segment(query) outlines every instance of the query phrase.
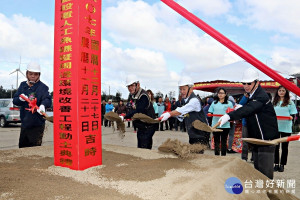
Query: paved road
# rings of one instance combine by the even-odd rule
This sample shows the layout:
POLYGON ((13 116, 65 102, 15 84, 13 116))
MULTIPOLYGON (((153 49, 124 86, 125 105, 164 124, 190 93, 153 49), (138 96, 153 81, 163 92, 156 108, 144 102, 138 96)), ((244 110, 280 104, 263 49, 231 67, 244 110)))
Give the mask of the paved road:
MULTIPOLYGON (((9 124, 8 127, 0 128, 0 150, 11 149, 16 149, 18 148, 18 144, 20 132, 20 124, 9 124)), ((51 123, 46 122, 46 126, 44 134, 43 143, 42 145, 49 145, 53 144, 53 127, 51 123)))

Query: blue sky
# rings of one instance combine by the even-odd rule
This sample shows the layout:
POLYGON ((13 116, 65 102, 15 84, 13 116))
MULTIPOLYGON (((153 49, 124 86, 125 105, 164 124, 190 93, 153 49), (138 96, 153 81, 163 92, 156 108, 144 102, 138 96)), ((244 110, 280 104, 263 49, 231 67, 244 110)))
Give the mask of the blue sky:
MULTIPOLYGON (((230 73, 215 77, 206 76, 205 73, 232 64, 236 66, 243 60, 158 0, 102 0, 102 90, 114 94, 119 91, 125 99, 128 94, 125 85, 126 76, 134 76, 140 80, 142 87, 152 89, 154 93, 159 91, 165 94, 171 91, 177 92, 177 84, 181 75, 191 76, 195 82, 200 81, 218 79, 238 80, 242 74, 230 73)), ((183 6, 270 67, 285 74, 300 73, 300 1, 296 0, 234 0, 177 0, 179 4, 183 6)), ((27 63, 31 61, 39 61, 43 71, 41 79, 52 88, 53 80, 53 49, 54 19, 54 1, 28 0, 0 0, 0 84, 5 88, 16 87, 16 74, 8 75, 18 67, 21 56, 21 70, 25 72, 27 63)), ((19 82, 25 80, 21 75, 19 82)))

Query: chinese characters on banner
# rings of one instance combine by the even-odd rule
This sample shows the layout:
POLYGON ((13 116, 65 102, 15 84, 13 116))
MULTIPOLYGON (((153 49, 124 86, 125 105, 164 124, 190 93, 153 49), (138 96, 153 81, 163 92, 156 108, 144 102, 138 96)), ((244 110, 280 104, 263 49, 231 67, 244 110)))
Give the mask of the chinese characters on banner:
POLYGON ((245 194, 260 194, 262 193, 267 194, 265 193, 274 194, 296 194, 296 180, 294 179, 286 179, 288 180, 283 179, 279 179, 275 180, 276 179, 271 180, 267 179, 267 180, 258 179, 256 180, 247 180, 244 182, 245 194))
POLYGON ((61 166, 77 170, 83 170, 90 167, 102 164, 101 127, 101 75, 101 0, 55 0, 55 33, 54 56, 54 165, 61 166))

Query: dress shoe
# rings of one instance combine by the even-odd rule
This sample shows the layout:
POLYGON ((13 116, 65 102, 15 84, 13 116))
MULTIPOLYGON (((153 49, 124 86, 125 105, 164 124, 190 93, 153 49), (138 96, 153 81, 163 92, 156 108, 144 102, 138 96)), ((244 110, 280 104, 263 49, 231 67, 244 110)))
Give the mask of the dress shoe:
POLYGON ((238 153, 236 152, 235 151, 231 149, 227 149, 227 153, 238 153))
POLYGON ((280 165, 279 170, 278 168, 278 172, 283 172, 284 170, 284 165, 280 165))
POLYGON ((279 165, 277 164, 275 164, 274 169, 274 171, 278 171, 279 169, 279 165))

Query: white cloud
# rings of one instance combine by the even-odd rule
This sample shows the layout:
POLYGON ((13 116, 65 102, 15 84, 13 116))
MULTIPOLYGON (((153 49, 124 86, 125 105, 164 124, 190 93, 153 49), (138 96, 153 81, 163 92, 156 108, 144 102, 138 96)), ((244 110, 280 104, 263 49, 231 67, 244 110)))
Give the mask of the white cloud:
POLYGON ((14 55, 31 58, 50 58, 53 54, 53 46, 54 30, 52 25, 48 25, 43 22, 37 22, 36 20, 20 15, 13 15, 12 18, 8 18, 4 15, 0 13, 0 49, 3 57, 8 56, 14 55))
POLYGON ((129 44, 135 46, 139 46, 156 50, 172 56, 185 63, 187 68, 196 68, 198 69, 213 68, 236 61, 238 58, 224 47, 210 37, 204 34, 198 29, 191 29, 189 21, 184 24, 175 23, 171 24, 164 23, 165 16, 154 15, 158 7, 148 5, 147 3, 140 1, 135 2, 131 1, 126 1, 124 2, 120 2, 117 7, 111 7, 104 11, 104 27, 108 32, 109 35, 119 44, 129 44))
POLYGON ((253 27, 263 30, 268 30, 279 31, 282 33, 290 34, 295 36, 299 38, 300 36, 300 19, 299 21, 300 15, 300 1, 296 0, 288 0, 284 1, 280 0, 263 0, 265 1, 257 0, 243 0, 246 6, 242 8, 244 13, 245 13, 248 23, 252 24, 253 27))
MULTIPOLYGON (((42 74, 41 78, 52 90, 53 78, 53 49, 54 29, 53 25, 49 25, 42 22, 38 22, 32 18, 19 15, 14 15, 10 18, 0 13, 0 61, 2 70, 8 70, 1 72, 1 84, 5 88, 11 88, 12 83, 16 89, 16 74, 10 75, 8 74, 19 67, 20 56, 21 58, 21 71, 25 72, 27 63, 34 60, 41 64, 42 74)), ((25 80, 23 76, 19 74, 19 79, 18 83, 25 80)))
POLYGON ((128 94, 125 82, 127 77, 132 76, 138 77, 142 87, 147 89, 151 89, 155 93, 159 91, 163 92, 165 94, 177 87, 177 83, 179 79, 179 75, 176 73, 168 70, 166 65, 166 61, 164 57, 161 53, 140 48, 135 48, 131 49, 127 48, 123 50, 123 49, 114 46, 109 42, 103 39, 102 44, 102 87, 104 92, 105 91, 107 95, 109 92, 109 87, 114 89, 109 93, 114 95, 117 91, 121 92, 123 97, 126 98, 128 94))
POLYGON ((273 68, 284 74, 291 75, 291 74, 300 73, 300 56, 299 58, 300 53, 300 49, 291 49, 282 47, 278 47, 274 49, 272 53, 272 59, 270 63, 273 68))
POLYGON ((185 8, 191 12, 198 12, 202 13, 207 16, 213 17, 222 15, 228 13, 232 6, 231 3, 227 0, 180 0, 178 3, 185 8))

